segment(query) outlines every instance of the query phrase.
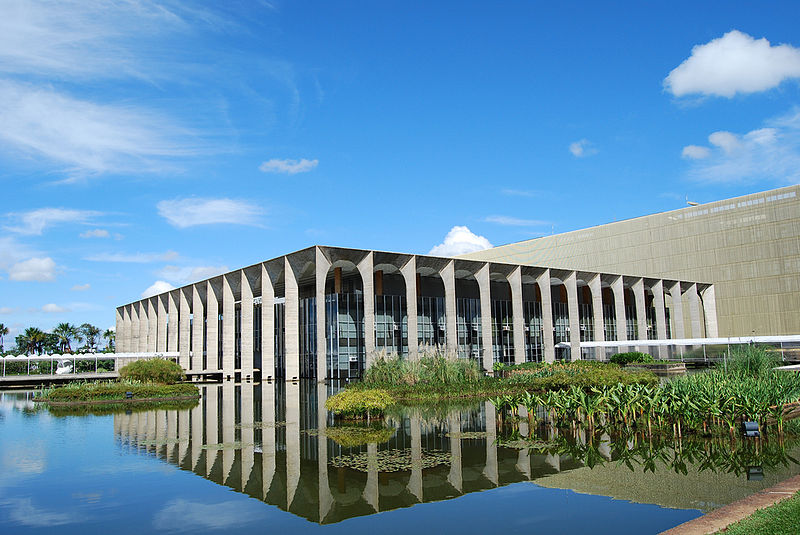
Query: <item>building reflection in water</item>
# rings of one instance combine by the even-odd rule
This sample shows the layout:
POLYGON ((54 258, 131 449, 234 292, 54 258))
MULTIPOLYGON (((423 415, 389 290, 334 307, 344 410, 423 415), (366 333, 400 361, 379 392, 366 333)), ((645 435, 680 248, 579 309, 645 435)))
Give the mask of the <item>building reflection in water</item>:
MULTIPOLYGON (((298 383, 226 384, 201 386, 202 400, 191 410, 159 410, 114 414, 114 431, 125 447, 152 454, 175 465, 314 522, 331 523, 357 516, 444 499, 538 477, 581 464, 553 456, 530 454, 527 449, 497 448, 495 410, 489 402, 475 404, 473 410, 452 410, 445 418, 423 417, 417 414, 388 419, 396 429, 388 442, 343 447, 328 436, 328 428, 334 424, 324 407, 326 398, 336 390, 335 386, 302 382, 298 383), (365 458, 364 466, 343 466, 335 460, 365 458)), ((521 431, 527 433, 524 420, 521 431)))

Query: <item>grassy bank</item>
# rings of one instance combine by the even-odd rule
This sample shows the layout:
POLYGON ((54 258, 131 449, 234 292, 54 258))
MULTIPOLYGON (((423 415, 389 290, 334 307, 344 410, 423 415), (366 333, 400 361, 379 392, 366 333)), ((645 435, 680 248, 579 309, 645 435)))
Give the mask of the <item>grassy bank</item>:
POLYGON ((750 516, 729 526, 725 529, 716 533, 728 535, 796 535, 800 526, 800 492, 791 497, 767 508, 756 511, 750 516))
POLYGON ((132 400, 172 399, 176 398, 199 397, 199 389, 193 384, 170 384, 144 383, 133 381, 122 381, 118 382, 106 381, 98 381, 94 382, 75 382, 59 387, 44 389, 34 400, 39 401, 58 403, 74 403, 121 400, 126 400, 128 391, 132 394, 132 400))

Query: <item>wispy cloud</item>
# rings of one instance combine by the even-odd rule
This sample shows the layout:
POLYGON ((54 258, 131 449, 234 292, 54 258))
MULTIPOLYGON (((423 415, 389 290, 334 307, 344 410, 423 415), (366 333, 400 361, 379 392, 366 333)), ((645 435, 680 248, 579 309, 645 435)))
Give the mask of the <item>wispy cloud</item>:
POLYGON ((175 287, 171 284, 165 281, 159 280, 151 285, 142 292, 141 297, 146 298, 154 296, 174 289, 175 287))
POLYGON ((47 282, 53 281, 56 278, 57 266, 53 259, 49 257, 35 257, 14 264, 8 267, 9 279, 15 281, 24 281, 47 282))
POLYGON ((172 225, 178 228, 186 228, 199 225, 220 224, 234 224, 256 226, 261 226, 260 220, 263 210, 258 206, 246 201, 223 198, 218 199, 208 198, 185 198, 187 199, 164 200, 157 204, 158 213, 172 225))
POLYGON ((694 46, 690 57, 669 73, 664 82, 665 89, 678 97, 695 94, 726 97, 730 98, 739 93, 745 94, 763 91, 776 87, 783 81, 787 79, 800 77, 800 49, 787 44, 772 46, 766 38, 756 39, 737 30, 733 30, 705 44, 694 46))
POLYGON ((285 159, 271 159, 262 163, 258 168, 263 172, 288 174, 292 175, 300 173, 308 172, 317 167, 319 163, 317 159, 310 160, 304 158, 299 160, 285 159))
POLYGON ((506 216, 496 215, 485 217, 484 221, 506 226, 517 226, 526 227, 545 226, 550 225, 550 222, 540 220, 524 219, 506 216))
POLYGON ((108 230, 102 229, 93 229, 82 233, 79 236, 82 238, 109 238, 110 234, 108 230))
POLYGON ((587 157, 592 155, 597 154, 598 151, 590 141, 586 139, 582 139, 569 144, 569 150, 574 157, 580 158, 587 157))
POLYGON ((22 213, 10 213, 6 216, 18 222, 16 226, 5 226, 6 229, 20 234, 35 235, 41 235, 45 229, 54 225, 67 224, 89 224, 95 218, 103 214, 102 212, 83 210, 78 210, 58 208, 44 208, 22 213))
POLYGON ((501 192, 503 195, 512 196, 527 197, 531 197, 531 198, 540 196, 541 192, 533 190, 506 189, 502 189, 501 192))
POLYGON ((181 285, 210 278, 229 271, 228 266, 185 266, 167 265, 157 272, 157 276, 173 283, 181 285))
POLYGON ((72 286, 71 291, 86 291, 90 289, 91 287, 90 283, 86 283, 86 284, 72 286))
POLYGON ((52 303, 43 305, 40 311, 47 313, 62 313, 69 312, 71 309, 64 307, 52 303))
POLYGON ((85 260, 96 262, 127 263, 142 263, 140 264, 175 260, 180 255, 174 251, 167 251, 163 253, 144 253, 140 252, 134 253, 101 253, 85 257, 85 260))
POLYGON ((453 226, 445 237, 442 243, 435 246, 430 250, 428 254, 436 256, 454 256, 491 248, 492 244, 485 237, 472 233, 467 226, 453 226))
POLYGON ((742 134, 725 131, 714 132, 708 136, 709 146, 690 146, 693 152, 704 157, 692 159, 689 176, 697 181, 709 183, 744 182, 754 182, 761 181, 780 184, 800 182, 800 109, 795 109, 790 114, 766 122, 764 127, 742 134))

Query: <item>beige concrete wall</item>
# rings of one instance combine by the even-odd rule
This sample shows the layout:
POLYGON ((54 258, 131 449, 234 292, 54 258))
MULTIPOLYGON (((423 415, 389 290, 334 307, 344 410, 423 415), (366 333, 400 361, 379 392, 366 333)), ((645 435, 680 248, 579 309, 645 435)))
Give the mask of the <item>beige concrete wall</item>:
POLYGON ((466 255, 464 258, 612 273, 638 273, 648 277, 709 282, 715 285, 719 336, 785 334, 800 334, 800 184, 774 190, 603 225, 586 229, 524 241, 466 255))

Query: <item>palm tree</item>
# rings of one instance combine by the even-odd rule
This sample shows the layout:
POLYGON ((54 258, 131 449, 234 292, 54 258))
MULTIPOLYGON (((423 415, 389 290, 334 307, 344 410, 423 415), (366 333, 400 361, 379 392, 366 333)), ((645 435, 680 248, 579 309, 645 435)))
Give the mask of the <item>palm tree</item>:
POLYGON ((9 328, 4 325, 5 324, 0 323, 0 354, 4 353, 4 341, 3 337, 9 334, 9 328))
POLYGON ((86 345, 88 350, 96 349, 96 339, 100 333, 100 329, 88 323, 85 323, 81 325, 80 329, 82 333, 86 340, 86 345))
POLYGON ((28 327, 22 335, 17 337, 17 350, 24 348, 26 354, 41 353, 46 339, 45 333, 39 329, 34 327, 28 327))
POLYGON ((77 338, 79 334, 79 328, 68 323, 59 323, 53 330, 54 335, 58 336, 60 343, 60 348, 62 352, 72 353, 71 344, 71 340, 77 338))
POLYGON ((106 348, 110 350, 115 350, 115 330, 108 329, 103 332, 103 336, 107 342, 106 348))

